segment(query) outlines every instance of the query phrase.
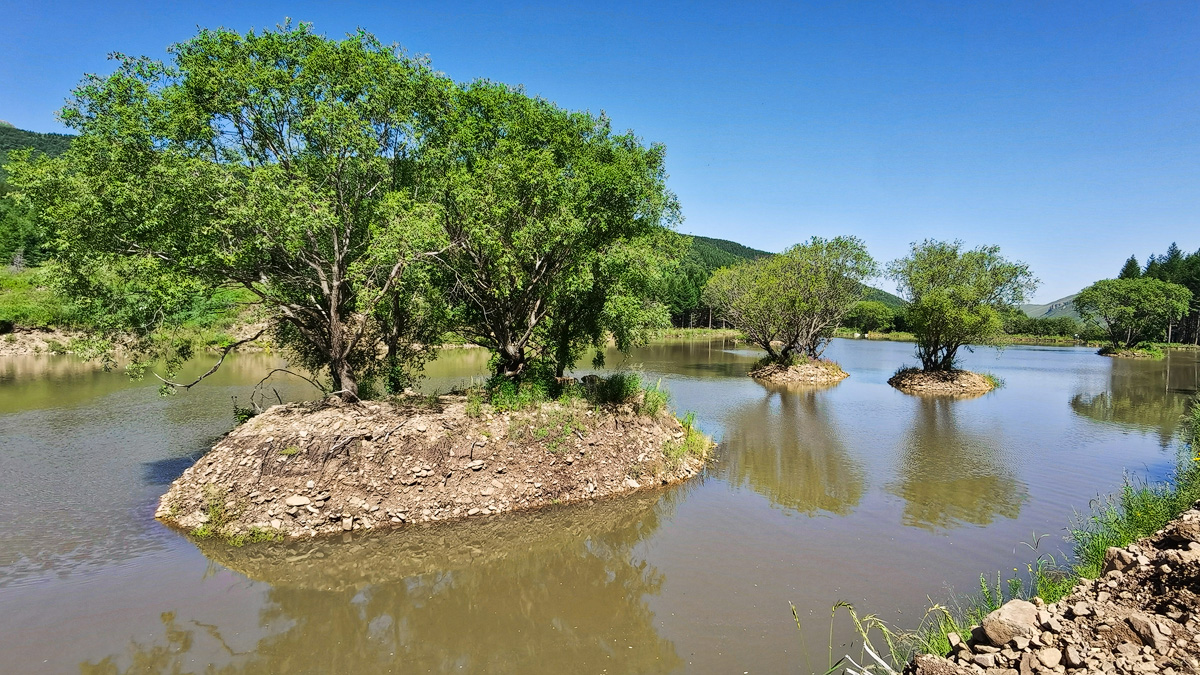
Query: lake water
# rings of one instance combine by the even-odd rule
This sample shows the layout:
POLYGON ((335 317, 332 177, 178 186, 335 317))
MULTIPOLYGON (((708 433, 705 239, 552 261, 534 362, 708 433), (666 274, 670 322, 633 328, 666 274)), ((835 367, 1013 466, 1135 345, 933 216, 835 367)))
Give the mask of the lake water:
MULTIPOLYGON (((913 361, 911 344, 836 340, 828 351, 852 376, 825 390, 770 389, 745 376, 757 353, 727 341, 665 342, 639 350, 629 358, 609 354, 609 367, 633 367, 669 388, 678 412, 695 411, 699 425, 721 443, 707 476, 676 488, 598 503, 337 540, 317 540, 268 549, 195 542, 152 520, 157 499, 175 477, 233 424, 231 396, 244 403, 254 383, 281 360, 261 353, 232 357, 216 376, 187 393, 160 399, 154 386, 62 356, 12 357, 0 360, 0 673, 181 673, 640 672, 824 672, 832 606, 842 600, 901 627, 914 627, 930 603, 977 587, 980 572, 1012 571, 1041 554, 1062 557, 1066 522, 1098 495, 1118 488, 1125 474, 1162 478, 1175 460, 1173 433, 1200 374, 1195 352, 1173 352, 1164 361, 1110 360, 1087 349, 1022 347, 969 353, 964 366, 1001 376, 1005 388, 971 400, 921 399, 899 393, 885 383, 896 367, 913 361)), ((480 350, 452 350, 430 366, 425 389, 443 391, 482 373, 488 356, 480 350)), ((834 624, 835 654, 857 653, 845 614, 834 624)), ((287 400, 312 396, 297 383, 279 381, 271 395, 287 400)))

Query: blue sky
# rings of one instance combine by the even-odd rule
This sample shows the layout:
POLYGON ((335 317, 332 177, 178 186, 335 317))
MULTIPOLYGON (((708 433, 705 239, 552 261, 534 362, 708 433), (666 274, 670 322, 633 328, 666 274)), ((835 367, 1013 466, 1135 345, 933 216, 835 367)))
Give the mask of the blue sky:
POLYGON ((685 232, 729 239, 774 252, 816 234, 861 236, 881 262, 902 255, 915 239, 963 239, 968 245, 998 244, 1006 256, 1028 262, 1043 283, 1035 298, 1050 301, 1117 272, 1125 257, 1163 251, 1172 240, 1189 252, 1200 244, 1200 2, 965 3, 531 3, 11 2, 0 5, 0 119, 36 131, 62 131, 53 115, 84 72, 109 72, 109 51, 162 56, 169 44, 191 37, 198 26, 246 29, 274 26, 286 17, 313 22, 318 31, 337 37, 361 25, 381 38, 430 55, 436 68, 461 81, 482 77, 519 85, 564 107, 608 112, 616 125, 667 145, 671 187, 683 203, 685 232))

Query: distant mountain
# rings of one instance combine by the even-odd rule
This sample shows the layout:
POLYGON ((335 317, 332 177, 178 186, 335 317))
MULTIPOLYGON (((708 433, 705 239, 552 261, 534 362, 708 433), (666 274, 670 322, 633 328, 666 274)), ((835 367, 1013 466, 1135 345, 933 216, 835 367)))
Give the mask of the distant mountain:
POLYGON ((61 155, 70 145, 73 136, 61 134, 32 132, 15 128, 9 123, 0 121, 0 185, 4 182, 5 174, 3 166, 10 151, 31 148, 38 152, 53 156, 61 155))
POLYGON ((907 304, 903 299, 889 292, 869 286, 865 286, 865 291, 864 300, 880 302, 890 307, 895 308, 902 307, 907 304))
POLYGON ((1024 304, 1019 307, 1026 315, 1032 318, 1047 318, 1068 317, 1079 320, 1081 316, 1074 310, 1073 301, 1079 293, 1075 293, 1046 304, 1024 304))
POLYGON ((74 137, 69 135, 50 133, 40 133, 18 129, 4 122, 0 127, 0 162, 12 150, 31 148, 51 156, 56 156, 66 151, 74 137))

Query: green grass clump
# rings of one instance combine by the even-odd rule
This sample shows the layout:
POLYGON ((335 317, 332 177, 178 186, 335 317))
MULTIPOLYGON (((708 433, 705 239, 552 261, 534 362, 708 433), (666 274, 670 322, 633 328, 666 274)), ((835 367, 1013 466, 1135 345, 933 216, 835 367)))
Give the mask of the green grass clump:
POLYGON ((473 388, 467 391, 467 399, 465 412, 468 417, 473 418, 478 418, 482 416, 483 395, 477 388, 473 388))
POLYGON ((224 537, 224 541, 230 545, 236 547, 241 547, 247 544, 251 544, 282 541, 284 537, 283 533, 277 530, 257 527, 251 527, 247 531, 224 537))
POLYGON ((543 378, 530 378, 521 382, 517 382, 502 376, 494 376, 486 386, 487 398, 495 410, 503 412, 525 410, 552 400, 552 388, 543 378))
POLYGON ((283 456, 292 456, 300 453, 301 449, 296 446, 289 446, 279 451, 279 454, 283 456))
POLYGON ((993 390, 1001 388, 1005 386, 1005 381, 1001 377, 989 372, 981 372, 978 374, 982 377, 989 383, 993 390))
POLYGON ((690 456, 706 460, 713 445, 710 438, 695 428, 695 413, 689 411, 680 421, 684 428, 684 434, 681 438, 668 442, 663 450, 664 456, 668 463, 668 469, 675 470, 685 458, 690 456))

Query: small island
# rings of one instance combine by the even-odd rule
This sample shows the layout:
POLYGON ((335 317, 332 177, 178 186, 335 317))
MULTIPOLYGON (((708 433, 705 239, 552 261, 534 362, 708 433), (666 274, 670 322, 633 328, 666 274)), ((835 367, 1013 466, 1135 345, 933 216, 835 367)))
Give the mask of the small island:
POLYGON ((839 382, 849 376, 838 363, 828 360, 812 359, 799 361, 790 365, 770 362, 760 365, 751 370, 749 374, 755 379, 780 384, 829 384, 839 382))
POLYGON ((275 405, 235 429, 175 481, 160 501, 156 518, 197 536, 239 543, 402 526, 409 523, 454 520, 599 498, 677 483, 699 474, 712 445, 711 439, 669 413, 656 389, 637 389, 626 400, 605 403, 593 393, 613 380, 631 377, 619 374, 608 380, 596 379, 555 400, 516 408, 483 403, 477 392, 427 397, 412 395, 393 401, 344 402, 336 396, 316 403, 275 405))
POLYGON ((910 394, 967 397, 983 394, 996 388, 997 380, 993 377, 963 370, 927 371, 916 368, 902 368, 888 380, 888 384, 905 393, 910 394))
POLYGON ((981 246, 965 251, 962 241, 946 242, 927 240, 912 244, 909 255, 889 263, 888 273, 908 301, 906 317, 916 342, 916 355, 921 363, 921 368, 901 367, 887 382, 905 394, 963 397, 975 397, 997 388, 1002 383, 995 376, 962 370, 958 367, 960 349, 971 351, 975 345, 997 344, 1003 333, 1002 313, 1019 306, 1038 283, 1025 264, 1004 259, 996 246, 981 246))

